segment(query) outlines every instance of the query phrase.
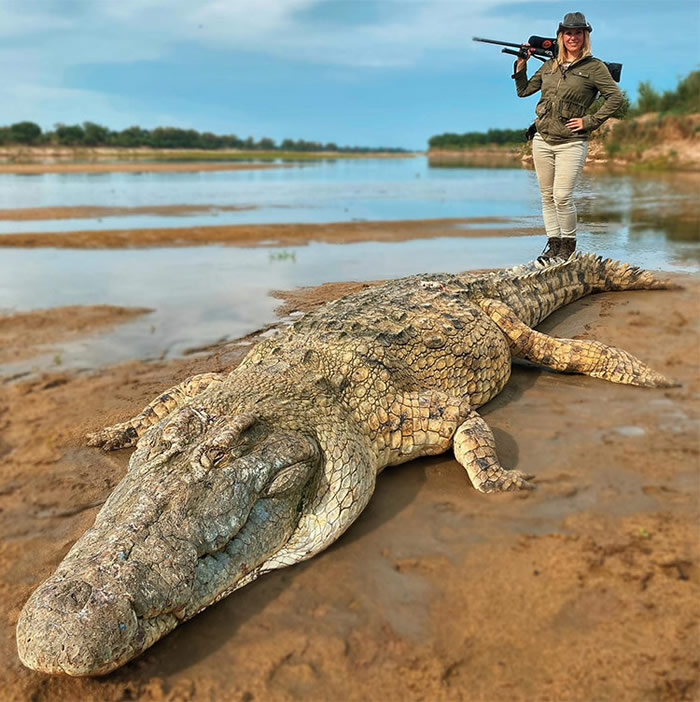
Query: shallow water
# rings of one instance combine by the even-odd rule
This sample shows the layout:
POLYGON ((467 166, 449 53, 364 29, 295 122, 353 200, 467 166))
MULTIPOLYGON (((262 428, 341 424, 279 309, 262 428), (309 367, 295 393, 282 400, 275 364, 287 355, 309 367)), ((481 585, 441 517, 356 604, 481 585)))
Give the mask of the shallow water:
MULTIPOLYGON (((424 156, 408 158, 373 158, 303 163, 284 169, 184 172, 16 175, 0 173, 0 208, 78 207, 83 206, 127 207, 193 204, 212 208, 209 212, 185 216, 149 215, 142 214, 60 220, 0 221, 0 233, 47 232, 125 228, 147 228, 266 223, 299 223, 499 216, 513 218, 529 223, 540 222, 539 193, 534 172, 522 169, 447 168, 430 166, 424 156), (240 211, 220 211, 217 206, 242 207, 240 211)), ((697 241, 699 174, 615 175, 585 174, 576 193, 583 228, 607 224, 628 224, 634 227, 651 227, 663 236, 680 213, 687 212, 697 241), (660 207, 664 210, 662 219, 653 215, 660 207)))
MULTIPOLYGON (((274 320, 274 310, 279 303, 268 292, 331 281, 392 278, 417 273, 512 266, 533 258, 543 245, 542 237, 475 237, 341 244, 314 243, 281 249, 213 246, 127 250, 0 249, 0 311, 19 311, 63 305, 106 304, 154 308, 155 312, 123 325, 112 332, 61 346, 61 364, 66 367, 90 368, 132 358, 160 358, 182 354, 186 349, 247 334, 274 320)), ((539 196, 533 172, 514 169, 429 168, 424 158, 326 162, 286 169, 226 172, 16 176, 0 175, 0 207, 37 207, 81 205, 134 206, 193 204, 253 206, 257 209, 180 218, 159 216, 1 223, 5 232, 153 226, 188 226, 217 223, 348 221, 354 219, 406 219, 498 216, 511 218, 515 226, 538 226, 539 196)), ((697 176, 644 177, 592 175, 583 178, 579 192, 580 247, 653 269, 695 272, 700 268, 698 227, 697 176)), ((53 353, 0 369, 4 376, 53 364, 53 353)))
POLYGON ((357 159, 297 165, 289 168, 258 170, 183 172, 79 174, 47 174, 36 176, 0 175, 0 192, 3 201, 16 208, 83 206, 212 205, 212 212, 181 217, 140 215, 63 220, 0 221, 0 233, 45 232, 131 228, 183 227, 213 225, 269 223, 304 223, 484 216, 526 216, 533 207, 533 174, 523 170, 449 169, 430 168, 425 157, 409 158, 357 159), (223 205, 250 208, 240 211, 217 211, 214 207, 223 205))

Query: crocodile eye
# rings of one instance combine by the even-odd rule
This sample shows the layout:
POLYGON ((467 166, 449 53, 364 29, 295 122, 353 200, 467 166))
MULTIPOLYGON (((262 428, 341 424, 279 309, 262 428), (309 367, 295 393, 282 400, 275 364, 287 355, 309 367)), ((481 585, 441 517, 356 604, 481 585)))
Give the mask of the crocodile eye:
POLYGON ((202 412, 189 407, 186 407, 177 412, 171 419, 167 421, 162 430, 162 438, 173 443, 177 443, 185 439, 195 438, 203 433, 207 424, 208 416, 202 412))
POLYGON ((199 446, 193 455, 191 463, 197 473, 201 468, 208 469, 221 463, 226 459, 234 458, 240 456, 243 450, 244 434, 257 420, 253 415, 244 413, 236 415, 226 421, 216 435, 199 446))
POLYGON ((233 455, 236 452, 226 450, 220 447, 212 447, 202 452, 199 460, 200 464, 206 468, 210 468, 212 465, 216 466, 221 463, 225 457, 233 455))

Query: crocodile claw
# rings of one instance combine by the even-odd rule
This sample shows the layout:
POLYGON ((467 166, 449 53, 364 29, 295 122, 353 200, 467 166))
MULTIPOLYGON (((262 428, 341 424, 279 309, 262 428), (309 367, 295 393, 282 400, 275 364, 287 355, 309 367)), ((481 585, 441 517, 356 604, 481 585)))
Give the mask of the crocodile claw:
POLYGON ((137 432, 131 425, 115 425, 86 435, 86 439, 89 446, 101 447, 103 450, 108 451, 134 446, 139 438, 137 432))

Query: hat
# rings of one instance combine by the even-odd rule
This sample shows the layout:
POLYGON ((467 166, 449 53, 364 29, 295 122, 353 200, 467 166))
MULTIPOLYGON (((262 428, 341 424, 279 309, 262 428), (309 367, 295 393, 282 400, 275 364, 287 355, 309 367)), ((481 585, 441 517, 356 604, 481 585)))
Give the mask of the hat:
POLYGON ((573 12, 565 14, 563 21, 559 25, 557 32, 557 35, 565 29, 584 29, 585 31, 592 32, 592 27, 587 22, 584 14, 580 12, 573 12))

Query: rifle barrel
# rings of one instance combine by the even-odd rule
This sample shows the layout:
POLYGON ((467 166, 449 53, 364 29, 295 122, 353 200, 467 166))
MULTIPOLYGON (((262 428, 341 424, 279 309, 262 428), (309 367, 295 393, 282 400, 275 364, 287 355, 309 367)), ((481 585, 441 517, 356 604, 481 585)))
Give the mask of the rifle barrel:
POLYGON ((473 37, 473 41, 475 41, 497 45, 517 48, 521 48, 521 44, 514 43, 495 40, 485 39, 486 38, 473 37))

